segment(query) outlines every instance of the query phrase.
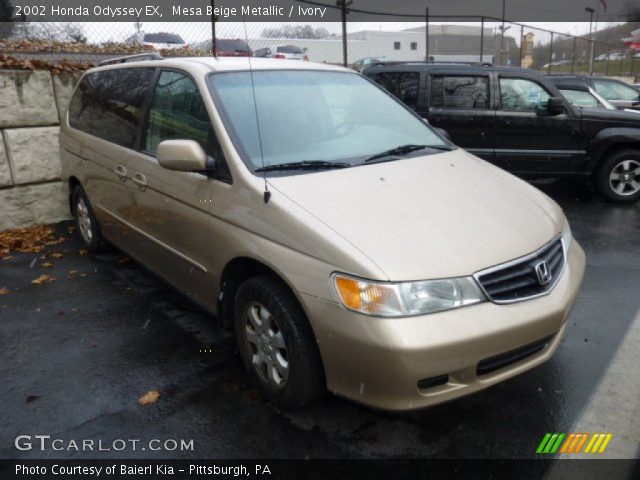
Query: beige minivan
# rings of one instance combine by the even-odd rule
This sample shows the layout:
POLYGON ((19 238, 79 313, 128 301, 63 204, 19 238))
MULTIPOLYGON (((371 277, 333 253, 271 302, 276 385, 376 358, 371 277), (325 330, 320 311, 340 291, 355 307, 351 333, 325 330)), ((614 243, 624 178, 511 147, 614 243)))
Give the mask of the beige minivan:
POLYGON ((407 108, 360 74, 340 67, 288 60, 191 58, 149 60, 125 58, 88 71, 79 82, 61 127, 60 144, 64 176, 69 184, 71 209, 86 247, 96 253, 112 243, 209 310, 226 328, 235 330, 239 352, 251 377, 269 399, 282 408, 298 407, 319 398, 326 390, 358 402, 386 410, 418 409, 472 393, 523 372, 549 359, 560 343, 584 273, 585 258, 558 204, 532 186, 452 145, 407 108))

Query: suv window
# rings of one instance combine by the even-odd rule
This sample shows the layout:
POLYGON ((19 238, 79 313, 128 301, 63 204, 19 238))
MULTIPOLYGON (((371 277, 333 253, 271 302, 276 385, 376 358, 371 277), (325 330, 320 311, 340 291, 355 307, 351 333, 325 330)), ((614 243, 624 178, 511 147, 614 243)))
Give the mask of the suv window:
POLYGON ((488 109, 490 105, 489 102, 489 82, 488 77, 482 76, 445 76, 435 75, 431 77, 430 96, 430 107, 468 109, 488 109))
POLYGON ((640 100, 640 93, 631 87, 617 81, 594 79, 594 87, 597 93, 607 100, 620 100, 635 101, 640 100))
POLYGON ((128 148, 134 148, 143 113, 145 97, 152 79, 154 70, 149 68, 126 68, 107 70, 93 73, 86 75, 75 93, 70 105, 69 120, 71 126, 103 139, 128 148))
POLYGON ((409 107, 415 109, 418 101, 418 89, 420 77, 419 72, 387 72, 376 75, 376 80, 380 85, 399 99, 409 107))
POLYGON ((596 108, 600 106, 596 98, 592 96, 589 92, 575 90, 558 88, 565 98, 572 104, 579 107, 592 108, 596 108))
POLYGON ((520 78, 500 78, 499 82, 500 86, 500 95, 502 110, 517 111, 535 111, 537 105, 546 103, 551 96, 547 90, 537 83, 531 80, 520 78))

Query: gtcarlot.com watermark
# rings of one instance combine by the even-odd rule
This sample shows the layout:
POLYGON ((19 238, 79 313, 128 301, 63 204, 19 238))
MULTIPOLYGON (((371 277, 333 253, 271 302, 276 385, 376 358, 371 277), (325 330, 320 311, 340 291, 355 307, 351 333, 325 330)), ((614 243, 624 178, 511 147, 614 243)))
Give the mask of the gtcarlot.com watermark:
POLYGON ((134 439, 115 439, 106 441, 101 439, 68 439, 54 438, 50 435, 39 434, 33 435, 24 434, 16 437, 14 443, 15 448, 22 451, 70 451, 85 452, 92 451, 109 452, 113 451, 117 452, 126 451, 194 451, 194 439, 152 439, 148 440, 134 439))

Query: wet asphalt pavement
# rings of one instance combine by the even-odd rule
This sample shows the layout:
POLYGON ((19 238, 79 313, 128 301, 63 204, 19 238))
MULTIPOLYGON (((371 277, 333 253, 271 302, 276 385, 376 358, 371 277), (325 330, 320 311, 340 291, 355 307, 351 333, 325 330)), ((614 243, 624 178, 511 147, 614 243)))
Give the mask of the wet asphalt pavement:
MULTIPOLYGON (((561 346, 551 361, 529 372, 475 395, 422 411, 399 414, 374 411, 330 395, 321 402, 296 412, 279 412, 250 388, 230 337, 219 330, 215 321, 178 293, 117 251, 93 257, 77 254, 81 244, 75 239, 49 249, 67 253, 45 272, 33 260, 43 254, 13 254, 13 258, 0 262, 0 287, 7 286, 13 293, 0 297, 0 458, 243 458, 410 457, 487 458, 535 457, 535 450, 545 432, 569 431, 583 412, 640 306, 640 207, 606 204, 582 187, 563 180, 537 184, 565 208, 575 236, 587 253, 587 272, 561 346), (154 452, 147 450, 117 452, 17 451, 12 444, 18 434, 47 434, 64 439, 101 438, 106 445, 115 439, 194 439, 194 451, 154 452), (141 407, 136 400, 150 389, 160 389, 162 396, 156 404, 141 407), (47 285, 33 285, 29 282, 44 272, 57 278, 47 285)), ((57 227, 65 234, 67 224, 57 227)))

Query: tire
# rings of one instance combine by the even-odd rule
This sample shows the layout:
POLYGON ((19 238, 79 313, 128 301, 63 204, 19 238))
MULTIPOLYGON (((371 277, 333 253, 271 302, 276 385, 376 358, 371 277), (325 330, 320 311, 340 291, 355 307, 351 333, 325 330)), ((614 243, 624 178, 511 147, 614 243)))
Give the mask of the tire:
POLYGON ((83 243, 85 249, 92 253, 100 253, 108 250, 109 246, 102 234, 100 226, 96 218, 88 198, 84 190, 81 186, 75 186, 73 193, 73 212, 79 237, 83 243))
POLYGON ((631 203, 640 200, 640 150, 625 149, 614 153, 605 159, 596 172, 594 179, 595 188, 602 197, 609 201, 617 203, 631 203))
POLYGON ((314 335, 303 310, 288 288, 275 276, 267 274, 251 278, 240 285, 236 294, 234 304, 234 328, 239 351, 246 369, 259 390, 276 406, 283 409, 298 408, 316 401, 325 393, 325 382, 322 364, 314 335))

